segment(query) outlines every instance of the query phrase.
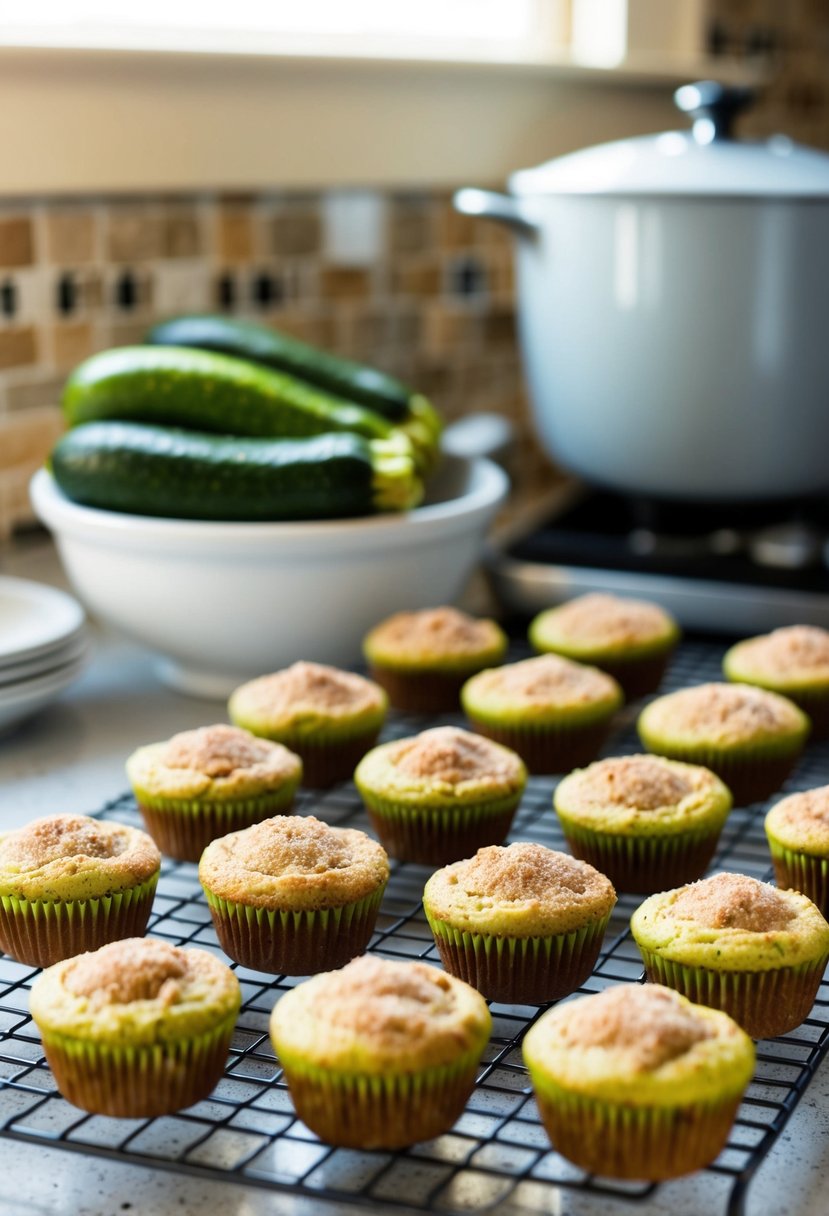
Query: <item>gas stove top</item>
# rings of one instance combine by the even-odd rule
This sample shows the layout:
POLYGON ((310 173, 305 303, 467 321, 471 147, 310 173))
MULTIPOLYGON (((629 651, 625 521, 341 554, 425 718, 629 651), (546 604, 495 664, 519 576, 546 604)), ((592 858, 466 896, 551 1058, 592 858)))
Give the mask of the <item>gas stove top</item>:
POLYGON ((535 612, 574 595, 599 590, 654 599, 673 612, 686 628, 739 633, 766 631, 785 624, 810 623, 829 628, 829 500, 724 506, 657 503, 630 499, 609 493, 573 488, 564 492, 548 516, 504 538, 488 552, 487 567, 492 585, 505 609, 521 613, 535 612))

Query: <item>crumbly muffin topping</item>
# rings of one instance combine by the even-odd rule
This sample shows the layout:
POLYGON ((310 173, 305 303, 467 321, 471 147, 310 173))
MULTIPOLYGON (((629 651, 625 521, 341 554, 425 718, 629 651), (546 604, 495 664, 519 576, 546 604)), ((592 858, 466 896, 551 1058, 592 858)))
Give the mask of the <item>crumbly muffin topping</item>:
POLYGON ((277 1053, 296 1051, 311 1060, 321 1058, 328 1067, 340 1063, 351 1072, 431 1066, 451 1063, 470 1050, 482 1050, 492 1024, 483 998, 467 984, 421 962, 393 962, 365 954, 339 970, 319 975, 295 988, 275 1005, 271 1026, 277 1053))
POLYGON ((42 818, 0 837, 0 895, 15 895, 22 898, 52 900, 94 898, 146 881, 159 869, 161 856, 152 839, 144 832, 124 825, 97 820, 84 816, 66 814, 42 818))
POLYGON ((334 718, 380 708, 385 704, 385 695, 374 683, 354 673, 312 662, 300 661, 281 671, 250 682, 237 691, 234 697, 243 692, 246 713, 256 716, 291 719, 310 714, 334 718))
POLYGON ((694 790, 694 784, 690 779, 691 769, 685 770, 655 757, 640 755, 607 758, 592 764, 580 774, 579 798, 589 805, 600 806, 615 805, 647 811, 677 804, 694 790))
POLYGON ((249 905, 289 909, 335 907, 364 898, 385 884, 389 873, 388 859, 382 846, 357 829, 334 828, 311 816, 274 816, 250 827, 213 841, 204 852, 199 867, 199 877, 206 889, 221 898, 249 905))
POLYGON ((805 719, 795 705, 777 694, 747 685, 719 683, 708 683, 678 691, 657 699, 643 711, 642 720, 652 734, 664 732, 669 739, 711 740, 721 744, 739 744, 762 738, 774 737, 781 733, 799 733, 805 727, 805 719))
POLYGON ((487 619, 477 619, 452 607, 440 607, 416 612, 400 612, 382 622, 372 630, 366 639, 366 649, 371 657, 392 659, 397 656, 411 660, 426 661, 477 655, 494 647, 500 650, 503 640, 502 630, 492 621, 487 619))
POLYGON ((733 649, 738 653, 738 664, 748 678, 749 673, 777 680, 784 684, 788 681, 807 680, 816 678, 829 679, 829 631, 814 626, 796 625, 773 630, 770 634, 746 640, 733 649))
POLYGON ((652 1071, 686 1053, 696 1044, 714 1035, 712 1023, 699 1016, 695 1007, 671 990, 657 985, 616 985, 560 1010, 563 1041, 568 1047, 598 1047, 624 1050, 635 1071, 652 1071))
POLYGON ((91 998, 98 1005, 158 999, 164 1004, 172 1004, 180 994, 179 981, 188 973, 188 958, 183 950, 158 940, 134 938, 111 943, 96 951, 78 956, 65 976, 65 986, 73 995, 91 998))
POLYGON ((482 672, 470 681, 467 688, 474 684, 476 695, 484 697, 495 692, 499 699, 506 698, 517 707, 543 707, 560 704, 567 706, 592 703, 614 695, 618 687, 610 677, 597 669, 585 666, 556 655, 544 655, 482 672))
POLYGON ((575 644, 615 647, 638 643, 660 637, 672 630, 673 622, 666 612, 657 605, 646 601, 622 598, 603 593, 591 593, 571 600, 544 613, 538 627, 541 635, 548 629, 557 637, 575 644))
POLYGON ((513 781, 521 774, 520 762, 514 754, 482 737, 452 726, 431 728, 414 737, 401 740, 390 747, 388 755, 390 762, 405 776, 420 780, 434 781, 450 785, 461 785, 467 782, 490 782, 496 784, 513 781))
POLYGON ((565 932, 609 914, 615 903, 615 891, 611 882, 587 863, 538 844, 518 842, 505 846, 490 846, 479 849, 473 858, 453 863, 436 872, 428 881, 423 897, 428 914, 464 930, 478 930, 505 936, 538 936, 565 932))
POLYGON ((741 874, 723 873, 688 885, 680 891, 672 905, 671 915, 679 919, 689 920, 709 929, 737 928, 755 933, 768 933, 785 929, 796 916, 796 912, 773 886, 741 874))
POLYGON ((255 736, 249 732, 233 726, 218 724, 176 734, 166 744, 160 758, 162 763, 169 768, 196 770, 212 778, 228 776, 238 770, 261 766, 290 768, 290 762, 285 750, 255 736))

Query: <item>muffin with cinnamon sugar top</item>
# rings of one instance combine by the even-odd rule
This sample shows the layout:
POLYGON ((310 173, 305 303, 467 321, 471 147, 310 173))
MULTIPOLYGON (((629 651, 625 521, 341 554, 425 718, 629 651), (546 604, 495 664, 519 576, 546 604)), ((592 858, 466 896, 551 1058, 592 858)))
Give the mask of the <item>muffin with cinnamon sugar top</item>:
POLYGON ((529 1029, 522 1048, 543 1122, 557 1151, 587 1171, 618 1178, 657 1181, 680 1176, 710 1163, 724 1147, 740 1101, 754 1071, 755 1051, 750 1039, 728 1015, 693 1003, 669 989, 655 985, 620 984, 553 1008, 529 1029))
POLYGON ((774 866, 777 886, 800 891, 814 902, 825 916, 829 916, 829 785, 793 794, 775 804, 766 816, 764 826, 774 866))
POLYGON ((418 611, 397 613, 375 626, 364 639, 363 648, 373 678, 385 688, 393 705, 403 711, 433 713, 458 709, 460 688, 467 679, 478 671, 501 662, 507 650, 507 637, 494 620, 475 618, 452 607, 438 607, 418 611))
POLYGON ((459 728, 449 726, 432 728, 412 737, 395 740, 372 749, 362 760, 353 775, 373 825, 389 854, 400 859, 438 865, 463 857, 484 844, 499 844, 504 840, 524 790, 527 776, 523 761, 511 750, 459 728))
POLYGON ((649 979, 680 991, 690 999, 726 1011, 755 1038, 775 1037, 796 1028, 810 1014, 829 956, 829 924, 811 900, 796 891, 784 891, 742 874, 724 873, 648 898, 631 918, 631 931, 642 955, 649 979))
POLYGON ((792 770, 805 746, 810 727, 808 718, 793 702, 778 694, 744 684, 706 683, 666 695, 651 702, 640 714, 637 725, 640 738, 648 750, 674 759, 703 765, 716 773, 730 789, 737 806, 763 800, 777 790, 792 770))
POLYGON ((604 672, 553 654, 540 656, 480 672, 464 684, 461 694, 462 707, 476 731, 515 750, 533 773, 564 773, 594 759, 608 734, 612 717, 622 704, 622 692, 616 681, 604 672))
POLYGON ((32 1016, 40 1031, 46 1056, 60 1091, 67 1100, 90 1112, 126 1118, 152 1117, 174 1112, 207 1096, 222 1074, 241 999, 238 981, 230 969, 206 950, 179 948, 152 938, 131 938, 58 963, 39 976, 32 988, 30 1002, 32 1016))
POLYGON ((260 737, 281 743, 301 757, 303 764, 303 784, 313 788, 324 788, 350 777, 357 762, 375 742, 386 717, 388 699, 384 690, 375 683, 357 674, 319 663, 300 661, 278 672, 249 681, 235 690, 228 703, 229 716, 234 723, 260 737))
POLYGON ((270 1035, 299 1117, 326 1143, 353 1148, 399 1148, 447 1132, 462 1112, 491 1029, 491 1019, 483 997, 470 986, 422 962, 396 962, 365 955, 338 971, 322 973, 292 989, 278 1001, 271 1016, 270 1035))
POLYGON ((179 860, 197 861, 210 840, 291 808, 302 773, 301 759, 280 744, 257 738, 249 732, 223 723, 178 733, 167 741, 144 746, 136 750, 127 761, 127 775, 147 828, 163 852, 179 860))
POLYGON ((592 972, 616 898, 612 882, 588 864, 536 843, 514 843, 505 847, 489 846, 478 850, 474 857, 440 868, 427 882, 423 897, 424 909, 444 966, 450 973, 471 983, 488 999, 513 1004, 539 1004, 565 996, 576 989, 592 972))

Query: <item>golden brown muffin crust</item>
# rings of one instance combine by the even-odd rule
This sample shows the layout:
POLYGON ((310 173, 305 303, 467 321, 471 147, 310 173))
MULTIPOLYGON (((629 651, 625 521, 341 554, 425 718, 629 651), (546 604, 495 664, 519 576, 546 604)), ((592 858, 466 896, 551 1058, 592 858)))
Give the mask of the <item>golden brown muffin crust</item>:
POLYGON ((676 918, 690 920, 704 927, 713 929, 734 928, 759 933, 766 933, 784 930, 795 917, 796 913, 776 889, 767 884, 741 874, 724 873, 689 885, 677 896, 671 909, 671 915, 676 918))
POLYGON ((313 817, 275 816, 214 841, 204 851, 199 867, 199 878, 209 890, 220 898, 249 905, 284 909, 340 906, 368 897, 387 881, 389 870, 387 855, 380 845, 359 830, 334 828, 313 817))
POLYGON ((697 1016, 693 1006, 681 1003, 672 991, 655 985, 625 985, 607 989, 570 1007, 564 1006, 560 1012, 564 1045, 572 1047, 620 1048, 625 1051, 632 1065, 637 1071, 650 1072, 683 1055, 696 1044, 713 1036, 714 1026, 697 1016))
POLYGON ((703 736, 714 734, 721 741, 749 739, 758 734, 772 733, 781 728, 797 729, 802 717, 795 707, 776 695, 752 686, 720 683, 709 683, 683 690, 670 698, 670 729, 682 733, 698 733, 703 736))
POLYGON ((378 709, 384 705, 384 694, 375 684, 356 674, 313 662, 300 661, 285 669, 251 682, 245 686, 246 712, 250 714, 260 713, 280 717, 290 718, 304 714, 320 714, 334 717, 378 709))
POLYGON ((431 728, 414 737, 402 740, 388 751, 389 760, 399 772, 416 780, 438 781, 451 785, 459 785, 465 782, 501 784, 519 780, 524 770, 519 758, 512 753, 482 737, 452 726, 431 728))
POLYGON ((783 679, 800 676, 807 677, 817 672, 829 672, 829 632, 819 627, 804 625, 797 625, 778 629, 767 635, 748 640, 741 645, 741 662, 756 665, 758 673, 783 679))
POLYGON ((370 634, 371 643, 379 649, 398 648, 409 658, 429 659, 459 656, 477 652, 499 642, 501 634, 495 623, 487 619, 476 619, 452 607, 440 607, 416 612, 402 612, 395 614, 375 627, 370 634))
POLYGON ((159 757, 160 762, 167 768, 193 770, 213 779, 231 777, 242 770, 247 775, 258 774, 276 777, 294 775, 297 759, 282 746, 257 737, 245 730, 233 726, 218 724, 175 734, 166 744, 159 757))
POLYGON ((829 833, 829 786, 823 786, 791 795, 779 802, 773 809, 775 819, 779 821, 780 826, 786 825, 792 828, 801 828, 811 831, 816 829, 822 833, 829 833))
POLYGON ((578 789, 579 800, 588 805, 602 806, 615 805, 647 811, 677 804, 695 789, 687 774, 669 766, 654 756, 633 756, 613 757, 595 763, 582 771, 578 789))
POLYGON ((136 883, 150 878, 160 866, 161 856, 152 839, 144 832, 119 824, 96 820, 85 816, 67 814, 41 818, 0 838, 0 880, 12 881, 16 875, 23 879, 29 874, 33 881, 39 873, 50 885, 78 877, 81 870, 105 871, 116 887, 120 880, 136 883))
POLYGON ((582 665, 557 655, 546 654, 541 656, 485 671, 474 677, 476 694, 484 696, 491 692, 508 699, 518 707, 542 707, 560 702, 568 706, 584 704, 616 696, 618 686, 609 676, 595 668, 582 665))
POLYGON ((187 976, 191 966, 184 951, 167 943, 153 939, 134 938, 111 943, 96 951, 79 956, 64 975, 64 985, 73 995, 89 997, 99 1007, 108 1004, 127 1004, 135 1001, 159 999, 163 1004, 169 1004, 178 998, 180 987, 179 982, 187 976))
POLYGON ((452 877, 470 895, 480 895, 506 901, 539 900, 555 907, 560 904, 570 905, 574 897, 583 897, 587 900, 602 900, 610 896, 612 886, 605 876, 586 863, 538 844, 518 842, 507 846, 490 846, 479 849, 474 858, 451 865, 452 877))
POLYGON ((557 634, 575 642, 589 643, 593 642, 611 646, 633 644, 661 636, 670 624, 670 618, 659 606, 646 601, 627 599, 603 593, 592 593, 571 600, 554 609, 557 634))

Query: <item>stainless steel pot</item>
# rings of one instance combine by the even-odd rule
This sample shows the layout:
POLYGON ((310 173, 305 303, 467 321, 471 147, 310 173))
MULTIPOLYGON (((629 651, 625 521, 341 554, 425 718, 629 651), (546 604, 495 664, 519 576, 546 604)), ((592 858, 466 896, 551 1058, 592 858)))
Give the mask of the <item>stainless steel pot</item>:
POLYGON ((454 197, 458 210, 507 224, 516 232, 520 337, 539 435, 557 460, 588 480, 625 492, 691 500, 770 498, 829 492, 829 157, 778 136, 759 144, 733 140, 732 118, 750 99, 749 93, 706 82, 677 90, 676 104, 694 119, 692 132, 672 132, 597 146, 512 175, 507 196, 465 188, 454 197))

